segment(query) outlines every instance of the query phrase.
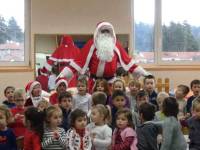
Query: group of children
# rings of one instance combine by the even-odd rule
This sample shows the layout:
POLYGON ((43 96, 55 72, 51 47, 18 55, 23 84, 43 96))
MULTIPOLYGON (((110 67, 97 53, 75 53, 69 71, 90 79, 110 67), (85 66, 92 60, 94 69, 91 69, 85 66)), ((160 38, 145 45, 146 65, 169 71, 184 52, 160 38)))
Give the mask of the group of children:
POLYGON ((22 90, 16 90, 12 87, 6 88, 4 93, 7 99, 0 108, 0 149, 9 150, 23 149, 26 150, 60 150, 150 150, 187 150, 187 143, 183 135, 185 127, 189 129, 189 149, 194 150, 200 150, 200 144, 199 140, 200 134, 200 80, 195 80, 191 82, 191 88, 193 95, 186 101, 185 99, 190 89, 185 85, 178 85, 174 95, 169 95, 164 92, 156 93, 155 88, 155 80, 154 76, 151 75, 144 77, 143 88, 138 80, 129 80, 127 88, 122 78, 117 78, 113 83, 111 87, 105 79, 97 79, 90 95, 88 92, 88 80, 84 77, 79 77, 77 83, 77 93, 70 93, 67 89, 66 82, 63 80, 57 85, 56 96, 52 99, 51 96, 49 102, 43 99, 39 100, 36 105, 30 105, 25 107, 25 97, 22 90))

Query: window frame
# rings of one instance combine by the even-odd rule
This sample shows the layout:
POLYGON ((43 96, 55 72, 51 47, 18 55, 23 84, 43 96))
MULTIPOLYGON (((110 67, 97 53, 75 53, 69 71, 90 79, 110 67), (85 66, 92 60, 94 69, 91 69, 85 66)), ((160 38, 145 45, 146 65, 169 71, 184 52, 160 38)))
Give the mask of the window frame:
MULTIPOLYGON (((154 51, 153 49, 154 55, 154 63, 148 64, 141 63, 140 65, 144 66, 145 68, 149 68, 154 70, 158 70, 156 69, 157 68, 165 70, 172 69, 177 70, 191 69, 193 70, 200 69, 200 61, 172 61, 174 62, 167 61, 163 61, 162 58, 162 0, 154 0, 155 4, 154 17, 154 51)), ((132 16, 132 28, 133 26, 132 33, 133 33, 132 36, 133 40, 132 41, 133 49, 135 49, 135 30, 134 9, 134 0, 132 0, 132 8, 131 12, 132 16)), ((132 51, 131 54, 133 54, 132 51)))
POLYGON ((13 62, 5 61, 0 61, 0 69, 1 71, 14 70, 12 71, 18 70, 20 69, 25 71, 26 69, 30 69, 31 66, 30 61, 30 57, 31 41, 31 10, 31 0, 24 0, 24 31, 24 61, 21 62, 17 61, 13 62))

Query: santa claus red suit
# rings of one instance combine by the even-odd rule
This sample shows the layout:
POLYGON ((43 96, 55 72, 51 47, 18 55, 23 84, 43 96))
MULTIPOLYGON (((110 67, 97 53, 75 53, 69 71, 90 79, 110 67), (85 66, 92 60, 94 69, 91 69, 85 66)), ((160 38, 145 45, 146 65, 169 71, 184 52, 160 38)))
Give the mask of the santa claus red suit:
POLYGON ((113 79, 118 66, 120 66, 124 68, 124 70, 131 72, 129 73, 134 73, 140 76, 143 75, 147 75, 148 73, 141 67, 136 65, 134 59, 129 56, 125 50, 121 45, 116 39, 116 37, 115 32, 113 27, 110 23, 106 22, 102 22, 98 24, 96 29, 94 33, 94 38, 88 41, 81 51, 81 55, 71 62, 69 67, 65 67, 61 73, 60 73, 59 77, 63 77, 64 76, 68 78, 72 77, 76 71, 80 72, 81 74, 85 74, 87 70, 89 70, 90 76, 90 78, 98 78, 102 77, 108 80, 109 80, 113 79))
POLYGON ((40 82, 41 86, 42 86, 42 90, 46 91, 47 93, 48 89, 48 81, 49 79, 48 72, 45 67, 38 69, 38 76, 36 77, 36 81, 40 82))
MULTIPOLYGON (((76 57, 79 55, 80 51, 75 45, 71 37, 67 35, 64 35, 61 40, 60 46, 55 50, 49 58, 46 64, 45 63, 45 68, 47 68, 47 70, 51 71, 52 67, 54 64, 58 64, 59 68, 59 72, 61 72, 62 71, 64 67, 68 66, 71 61, 76 57)), ((69 87, 73 87, 76 86, 76 76, 75 76, 69 81, 68 85, 69 87)))

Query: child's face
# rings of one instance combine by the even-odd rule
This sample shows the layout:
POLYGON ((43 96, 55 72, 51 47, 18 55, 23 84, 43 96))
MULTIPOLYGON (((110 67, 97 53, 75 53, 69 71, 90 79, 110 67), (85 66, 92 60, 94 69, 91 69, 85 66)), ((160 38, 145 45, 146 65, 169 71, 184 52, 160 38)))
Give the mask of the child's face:
POLYGON ((91 114, 91 118, 92 122, 97 123, 95 124, 102 122, 103 121, 103 117, 98 110, 94 108, 93 110, 92 108, 91 114))
POLYGON ((15 98, 14 96, 14 101, 16 105, 16 106, 21 107, 23 107, 25 102, 25 100, 23 96, 16 96, 15 98))
POLYGON ((181 88, 177 88, 177 90, 175 92, 175 96, 177 99, 181 99, 184 98, 184 94, 182 89, 181 88))
POLYGON ((70 97, 65 97, 61 99, 60 106, 65 109, 71 109, 72 107, 72 98, 70 97))
POLYGON ((103 83, 99 82, 97 85, 97 89, 96 87, 97 91, 105 92, 103 91, 105 90, 104 87, 103 83))
POLYGON ((117 108, 119 109, 124 107, 126 102, 125 99, 125 97, 121 96, 116 96, 113 100, 113 105, 117 108))
POLYGON ((152 92, 154 90, 155 86, 155 80, 153 79, 146 79, 144 85, 145 90, 149 92, 152 92))
POLYGON ((50 116, 49 120, 48 120, 50 124, 50 126, 54 128, 59 126, 61 124, 62 120, 62 113, 60 111, 56 111, 52 113, 52 116, 50 116))
POLYGON ((130 91, 132 95, 136 95, 139 90, 140 90, 139 87, 138 87, 134 84, 130 84, 129 87, 130 91))
POLYGON ((164 96, 163 98, 159 98, 157 101, 159 108, 160 111, 162 109, 162 105, 164 100, 164 96))
POLYGON ((66 83, 60 83, 56 90, 57 90, 58 94, 59 93, 65 92, 67 88, 65 84, 66 83))
POLYGON ((141 96, 143 97, 138 97, 136 100, 137 105, 138 107, 142 104, 148 102, 148 96, 141 96))
POLYGON ((4 130, 7 125, 7 120, 4 112, 0 111, 0 130, 4 130))
POLYGON ((196 96, 200 95, 200 84, 193 84, 191 89, 193 92, 193 94, 196 98, 196 96))
POLYGON ((123 114, 119 114, 117 117, 116 122, 116 124, 119 129, 123 129, 127 127, 128 125, 128 121, 127 117, 123 114))
POLYGON ((200 104, 198 104, 195 109, 193 113, 194 113, 195 117, 199 120, 200 120, 200 104))
POLYGON ((80 95, 85 95, 86 94, 86 90, 87 90, 86 84, 82 83, 83 82, 78 82, 77 86, 78 92, 80 95))
POLYGON ((124 90, 123 87, 124 87, 122 82, 120 81, 116 81, 118 82, 115 82, 113 86, 113 90, 119 90, 123 91, 124 90))
POLYGON ((78 117, 75 121, 75 128, 78 129, 84 129, 86 127, 87 123, 87 117, 85 116, 83 117, 78 117))
POLYGON ((36 85, 35 85, 32 91, 32 95, 33 97, 37 97, 41 95, 42 90, 40 85, 38 84, 36 85))
POLYGON ((5 93, 5 96, 9 102, 13 102, 14 100, 14 89, 12 88, 8 88, 5 93))

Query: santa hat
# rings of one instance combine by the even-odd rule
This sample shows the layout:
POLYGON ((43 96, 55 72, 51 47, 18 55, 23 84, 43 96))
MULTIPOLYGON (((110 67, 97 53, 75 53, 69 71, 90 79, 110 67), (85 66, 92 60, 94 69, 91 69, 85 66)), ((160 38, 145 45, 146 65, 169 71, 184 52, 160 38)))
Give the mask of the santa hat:
POLYGON ((114 39, 114 43, 116 43, 116 37, 115 33, 114 28, 111 23, 107 22, 102 22, 98 23, 94 33, 94 43, 96 40, 96 38, 100 30, 105 29, 109 30, 112 35, 114 39))
POLYGON ((27 98, 29 98, 31 95, 33 88, 37 85, 42 85, 37 81, 32 81, 28 83, 25 88, 27 98))
POLYGON ((67 86, 65 87, 68 87, 68 83, 66 78, 63 77, 61 78, 56 79, 55 89, 57 89, 60 84, 63 83, 67 86))

